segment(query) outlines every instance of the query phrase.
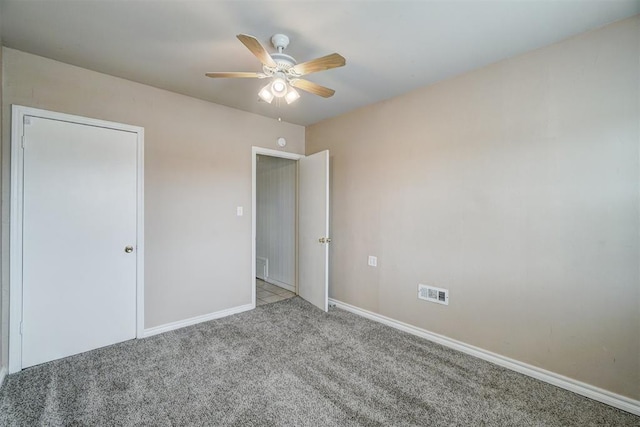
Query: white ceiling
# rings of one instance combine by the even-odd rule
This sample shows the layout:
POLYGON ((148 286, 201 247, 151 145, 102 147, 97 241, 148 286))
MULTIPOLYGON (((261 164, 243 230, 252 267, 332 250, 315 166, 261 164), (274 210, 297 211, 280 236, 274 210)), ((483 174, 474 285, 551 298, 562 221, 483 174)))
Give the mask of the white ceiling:
POLYGON ((2 42, 6 46, 224 105, 302 125, 307 125, 438 81, 566 38, 640 12, 640 0, 452 1, 236 1, 53 0, 0 0, 2 42), (268 49, 270 36, 279 32, 287 34, 292 41, 286 52, 301 62, 334 52, 342 54, 348 61, 345 67, 310 75, 307 79, 336 90, 334 97, 325 99, 306 93, 294 104, 276 106, 258 102, 257 93, 265 81, 249 79, 211 79, 203 76, 206 71, 261 71, 260 62, 234 37, 240 33, 255 35, 268 49))

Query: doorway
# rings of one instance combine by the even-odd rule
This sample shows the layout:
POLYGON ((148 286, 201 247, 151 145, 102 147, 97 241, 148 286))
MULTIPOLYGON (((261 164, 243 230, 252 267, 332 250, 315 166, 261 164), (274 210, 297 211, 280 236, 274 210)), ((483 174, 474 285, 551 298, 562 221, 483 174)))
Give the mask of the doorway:
POLYGON ((10 309, 10 372, 134 338, 143 329, 142 318, 142 227, 143 223, 142 164, 143 128, 18 106, 12 106, 12 155, 10 309))
POLYGON ((258 154, 256 161, 256 295, 256 306, 281 301, 297 295, 296 267, 297 195, 297 160, 258 154))
MULTIPOLYGON (((258 280, 264 280, 267 291, 272 285, 271 292, 277 292, 281 289, 293 292, 325 312, 328 311, 328 280, 329 268, 328 264, 329 236, 329 154, 327 150, 307 156, 257 147, 252 147, 252 278, 251 282, 252 302, 254 307, 258 305, 257 290, 258 280), (291 210, 280 214, 289 219, 283 223, 292 230, 296 230, 293 242, 294 262, 293 268, 285 271, 294 272, 292 284, 276 278, 270 284, 264 278, 269 278, 271 268, 269 259, 264 256, 258 257, 258 184, 259 160, 261 156, 289 160, 281 164, 296 165, 295 194, 295 217, 291 219, 291 210)), ((272 164, 280 164, 282 160, 275 160, 272 164)), ((278 214, 276 208, 272 208, 272 212, 278 214)), ((289 189, 294 185, 289 182, 289 189)))

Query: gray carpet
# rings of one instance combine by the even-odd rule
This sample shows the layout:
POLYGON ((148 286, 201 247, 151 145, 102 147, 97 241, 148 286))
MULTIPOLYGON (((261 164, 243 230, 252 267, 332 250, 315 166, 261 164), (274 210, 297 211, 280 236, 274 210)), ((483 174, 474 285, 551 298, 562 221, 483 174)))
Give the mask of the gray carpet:
POLYGON ((41 365, 7 377, 0 393, 0 426, 68 425, 87 426, 143 425, 156 426, 338 426, 450 426, 454 425, 475 426, 640 426, 640 418, 541 382, 337 309, 324 314, 299 298, 259 307, 255 310, 144 339, 131 341, 41 365))

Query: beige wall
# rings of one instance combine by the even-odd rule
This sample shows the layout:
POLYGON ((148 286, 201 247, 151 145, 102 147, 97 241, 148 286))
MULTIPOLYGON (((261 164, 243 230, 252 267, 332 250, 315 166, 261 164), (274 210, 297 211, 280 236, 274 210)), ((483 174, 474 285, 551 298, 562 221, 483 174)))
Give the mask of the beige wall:
MULTIPOLYGON (((150 327, 251 303, 251 145, 276 149, 277 136, 284 136, 288 140, 287 150, 304 153, 304 128, 117 78, 6 48, 4 54, 3 175, 5 183, 9 177, 10 123, 10 104, 16 104, 141 126, 145 127, 145 327, 150 327), (236 217, 236 206, 244 206, 244 217, 236 217)), ((3 213, 5 218, 8 211, 7 188, 5 184, 3 213)), ((4 287, 9 286, 4 274, 4 287)))
MULTIPOLYGON (((8 353, 8 348, 6 344, 8 337, 8 307, 4 307, 8 304, 8 291, 0 286, 0 371, 4 368, 8 368, 8 359, 6 356, 8 353)), ((3 71, 1 28, 1 16, 0 19, 0 139, 3 131, 1 116, 2 116, 2 103, 3 71)), ((0 205, 0 254, 4 254, 6 249, 5 244, 5 227, 5 222, 3 202, 0 205)), ((1 173, 3 157, 2 151, 0 151, 0 188, 4 188, 5 184, 3 174, 1 173)), ((0 258, 0 285, 5 275, 5 268, 0 258)))
POLYGON ((307 154, 330 148, 332 167, 332 243, 330 297, 636 399, 640 398, 639 157, 639 19, 635 17, 551 46, 307 127, 306 137, 307 154), (449 307, 417 300, 418 282, 450 289, 449 307), (367 267, 367 255, 378 255, 378 268, 367 267))

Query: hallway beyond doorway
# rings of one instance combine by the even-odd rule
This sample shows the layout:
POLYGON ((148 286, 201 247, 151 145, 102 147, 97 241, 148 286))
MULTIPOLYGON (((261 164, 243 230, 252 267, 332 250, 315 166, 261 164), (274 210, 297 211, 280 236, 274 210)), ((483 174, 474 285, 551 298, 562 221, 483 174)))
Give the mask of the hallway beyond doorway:
POLYGON ((295 293, 292 292, 285 289, 256 278, 256 283, 257 297, 256 306, 260 306, 266 304, 280 301, 288 299, 294 297, 295 293))

